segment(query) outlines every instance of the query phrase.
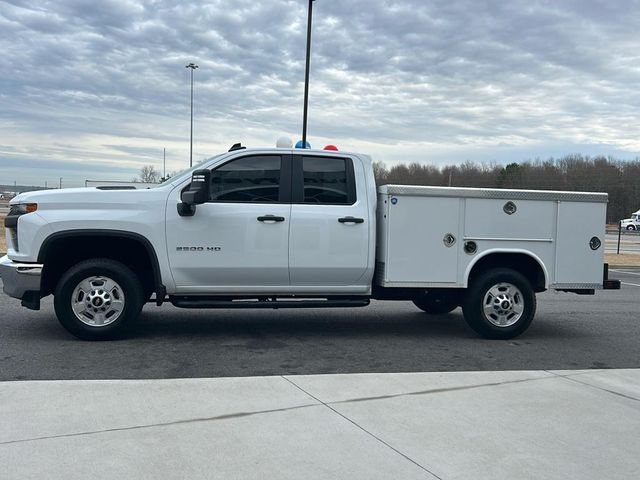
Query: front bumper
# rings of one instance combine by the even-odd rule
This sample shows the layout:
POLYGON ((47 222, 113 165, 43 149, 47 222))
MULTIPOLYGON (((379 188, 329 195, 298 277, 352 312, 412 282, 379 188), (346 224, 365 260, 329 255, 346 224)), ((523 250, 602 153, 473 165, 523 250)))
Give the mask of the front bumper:
POLYGON ((23 305, 25 301, 31 301, 35 297, 39 298, 43 265, 34 263, 22 263, 14 262, 5 255, 0 260, 0 276, 3 282, 3 290, 9 296, 23 300, 23 305))

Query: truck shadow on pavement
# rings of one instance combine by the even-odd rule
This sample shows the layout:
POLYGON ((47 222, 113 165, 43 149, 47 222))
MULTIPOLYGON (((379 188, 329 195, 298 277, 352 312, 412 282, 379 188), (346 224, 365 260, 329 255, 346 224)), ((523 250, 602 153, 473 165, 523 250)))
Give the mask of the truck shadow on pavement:
MULTIPOLYGON (((391 312, 383 315, 373 312, 369 316, 363 308, 355 316, 351 310, 278 310, 213 310, 193 311, 164 307, 160 309, 150 309, 143 311, 137 324, 123 337, 100 343, 124 343, 142 340, 200 340, 233 337, 260 338, 290 336, 296 339, 361 339, 369 337, 382 337, 391 341, 407 338, 465 340, 494 343, 536 340, 588 337, 588 333, 578 325, 570 325, 552 318, 547 322, 542 315, 534 321, 529 330, 519 338, 507 341, 481 339, 466 325, 460 309, 448 314, 430 315, 420 312, 391 312)), ((74 338, 61 327, 53 313, 23 320, 19 336, 33 340, 69 340, 87 343, 74 338)))
MULTIPOLYGON (((258 335, 262 337, 288 335, 292 335, 298 338, 356 339, 370 337, 382 337, 390 340, 402 338, 457 339, 473 339, 492 343, 497 341, 485 340, 477 336, 466 324, 459 309, 451 313, 442 315, 430 315, 420 312, 399 312, 387 315, 367 315, 362 310, 357 316, 348 310, 338 311, 286 311, 282 312, 260 311, 247 312, 218 310, 201 312, 197 315, 190 315, 182 311, 177 311, 175 315, 156 312, 144 313, 129 338, 173 338, 243 336, 253 337, 258 335)), ((542 320, 531 325, 533 326, 521 337, 535 339, 568 337, 575 338, 582 335, 579 330, 566 325, 560 325, 556 322, 546 322, 542 320)))
POLYGON ((253 336, 258 332, 262 335, 291 335, 321 338, 359 337, 374 336, 399 336, 466 337, 473 336, 473 332, 469 330, 460 314, 452 314, 428 317, 424 314, 406 314, 393 318, 377 319, 364 316, 356 318, 344 313, 318 315, 314 314, 311 319, 301 311, 291 315, 265 312, 249 316, 235 315, 220 311, 208 318, 191 318, 187 315, 181 314, 173 316, 150 314, 143 314, 141 320, 132 332, 134 337, 169 337, 202 336, 215 337, 231 335, 246 335, 253 336))

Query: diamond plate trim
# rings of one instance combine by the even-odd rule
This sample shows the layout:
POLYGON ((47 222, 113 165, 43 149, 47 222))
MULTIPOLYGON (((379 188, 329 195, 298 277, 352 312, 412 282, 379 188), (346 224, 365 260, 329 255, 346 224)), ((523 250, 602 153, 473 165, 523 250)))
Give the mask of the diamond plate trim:
POLYGON ((600 283, 557 283, 553 284, 550 284, 548 288, 551 289, 597 289, 603 289, 603 285, 600 283))
POLYGON ((608 193, 576 192, 532 190, 487 189, 479 188, 441 187, 401 185, 384 185, 378 188, 378 193, 390 195, 433 196, 446 197, 496 199, 519 200, 537 200, 566 201, 600 203, 608 203, 608 193))

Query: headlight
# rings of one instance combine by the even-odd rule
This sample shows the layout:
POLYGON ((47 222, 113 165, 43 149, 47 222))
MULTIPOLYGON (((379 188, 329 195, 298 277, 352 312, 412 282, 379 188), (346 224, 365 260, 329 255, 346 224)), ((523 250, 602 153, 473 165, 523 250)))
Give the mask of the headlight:
POLYGON ((37 203, 22 203, 20 204, 12 204, 6 217, 5 218, 5 227, 9 229, 11 241, 15 250, 19 251, 18 234, 18 218, 23 215, 37 211, 37 203))
POLYGON ((34 212, 37 210, 37 203, 25 203, 23 204, 15 204, 11 205, 7 216, 17 215, 21 215, 34 212))

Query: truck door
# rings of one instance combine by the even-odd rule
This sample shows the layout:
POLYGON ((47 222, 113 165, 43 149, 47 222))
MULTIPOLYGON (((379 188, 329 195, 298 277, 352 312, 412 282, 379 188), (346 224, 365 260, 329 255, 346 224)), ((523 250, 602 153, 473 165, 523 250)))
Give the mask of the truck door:
POLYGON ((291 155, 261 155, 253 154, 234 159, 212 170, 210 202, 198 205, 193 217, 179 217, 174 206, 168 204, 167 215, 167 243, 171 267, 178 292, 236 292, 240 293, 286 291, 289 286, 288 258, 290 215, 291 155))
POLYGON ((357 285, 367 268, 369 243, 369 220, 365 184, 355 181, 357 168, 359 178, 364 178, 361 164, 354 165, 353 158, 313 155, 294 155, 292 167, 292 199, 289 263, 291 285, 295 287, 324 287, 357 285))

